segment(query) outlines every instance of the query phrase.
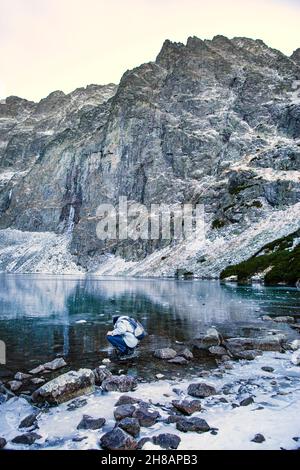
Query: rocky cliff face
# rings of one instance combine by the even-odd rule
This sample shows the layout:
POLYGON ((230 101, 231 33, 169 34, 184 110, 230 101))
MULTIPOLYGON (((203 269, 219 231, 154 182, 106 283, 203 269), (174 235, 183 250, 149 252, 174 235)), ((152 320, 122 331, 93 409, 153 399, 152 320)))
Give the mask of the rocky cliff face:
POLYGON ((153 275, 173 276, 177 273, 190 272, 199 277, 216 277, 229 264, 236 264, 253 255, 265 244, 294 232, 300 227, 300 71, 299 48, 290 58, 266 46, 262 41, 243 38, 228 39, 217 35, 211 42, 189 37, 186 45, 166 41, 155 61, 125 72, 119 85, 90 86, 67 95, 56 91, 37 104, 14 97, 7 98, 0 107, 0 269, 9 271, 94 272, 105 274, 153 275), (206 241, 191 239, 168 243, 164 241, 100 241, 96 235, 96 208, 102 203, 117 204, 119 196, 148 205, 155 203, 197 203, 205 205, 207 234, 206 241))

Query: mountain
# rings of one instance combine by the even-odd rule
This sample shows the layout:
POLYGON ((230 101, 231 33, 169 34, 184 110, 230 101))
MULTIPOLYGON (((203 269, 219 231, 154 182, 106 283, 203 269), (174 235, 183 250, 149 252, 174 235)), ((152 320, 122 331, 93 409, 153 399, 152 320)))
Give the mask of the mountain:
POLYGON ((240 263, 253 256, 267 244, 296 232, 300 226, 300 48, 290 57, 269 47, 260 40, 216 36, 211 41, 190 37, 185 44, 165 41, 155 61, 125 72, 119 85, 90 86, 76 90, 68 95, 58 91, 37 103, 10 96, 0 106, 0 270, 12 272, 88 272, 142 276, 192 275, 205 278, 217 278, 226 267, 240 263), (96 233, 96 208, 103 203, 117 204, 120 196, 147 205, 184 203, 205 204, 206 239, 163 240, 149 241, 140 240, 100 241, 96 233))

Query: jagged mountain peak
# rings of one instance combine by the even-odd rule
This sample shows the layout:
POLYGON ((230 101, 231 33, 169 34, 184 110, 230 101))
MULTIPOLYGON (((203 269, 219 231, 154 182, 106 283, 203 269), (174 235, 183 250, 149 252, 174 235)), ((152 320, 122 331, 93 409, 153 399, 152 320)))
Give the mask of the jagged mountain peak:
POLYGON ((291 59, 295 62, 300 65, 300 48, 297 48, 293 53, 291 56, 291 59))

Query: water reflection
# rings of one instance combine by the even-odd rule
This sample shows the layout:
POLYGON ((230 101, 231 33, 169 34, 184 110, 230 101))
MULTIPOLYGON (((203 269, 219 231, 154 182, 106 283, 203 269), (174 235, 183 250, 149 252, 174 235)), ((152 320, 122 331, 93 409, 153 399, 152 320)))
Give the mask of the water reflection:
POLYGON ((149 359, 149 349, 172 344, 176 341, 186 341, 195 337, 210 324, 214 324, 225 330, 239 327, 255 323, 262 312, 278 314, 282 311, 294 311, 299 306, 300 292, 292 289, 281 289, 251 288, 221 285, 216 281, 195 281, 153 280, 87 277, 78 279, 69 276, 17 275, 0 274, 0 338, 7 343, 7 366, 11 371, 25 370, 44 361, 51 359, 56 355, 63 354, 72 366, 92 366, 98 364, 108 346, 105 337, 106 332, 111 326, 111 316, 116 313, 134 315, 143 322, 149 333, 149 337, 142 344, 141 350, 149 359))

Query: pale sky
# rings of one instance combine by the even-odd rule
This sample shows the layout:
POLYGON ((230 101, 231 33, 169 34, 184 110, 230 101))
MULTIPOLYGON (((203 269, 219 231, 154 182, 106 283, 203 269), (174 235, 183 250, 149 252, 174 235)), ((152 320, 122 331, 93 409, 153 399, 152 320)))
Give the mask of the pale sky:
POLYGON ((103 84, 111 82, 118 83, 122 75, 126 70, 155 59, 165 38, 174 41, 186 42, 188 36, 197 36, 203 39, 210 39, 218 33, 229 37, 240 36, 263 39, 269 46, 276 48, 289 55, 300 46, 300 0, 0 0, 0 98, 15 95, 36 101, 58 89, 69 92, 80 86, 85 86, 92 83, 103 84))

